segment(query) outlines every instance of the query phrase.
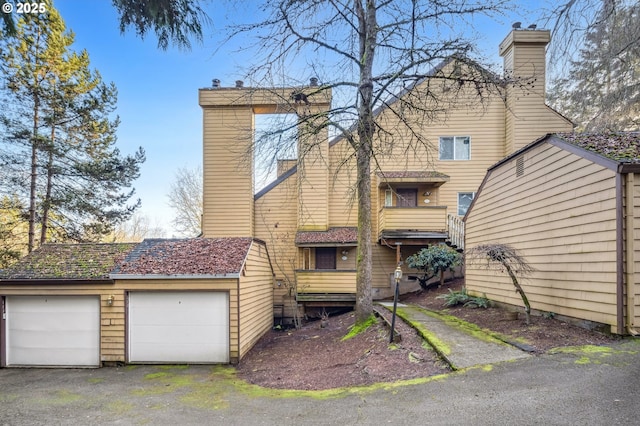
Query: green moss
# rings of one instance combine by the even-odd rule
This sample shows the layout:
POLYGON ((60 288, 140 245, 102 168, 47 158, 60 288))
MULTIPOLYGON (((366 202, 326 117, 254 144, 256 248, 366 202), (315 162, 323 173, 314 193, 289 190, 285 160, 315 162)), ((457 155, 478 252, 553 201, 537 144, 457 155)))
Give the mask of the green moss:
POLYGON ((69 391, 64 389, 60 389, 62 390, 57 390, 54 394, 47 398, 42 399, 38 400, 33 400, 40 403, 50 405, 66 405, 74 403, 79 401, 82 399, 82 395, 75 393, 69 391))
MULTIPOLYGON (((507 336, 492 331, 487 329, 483 329, 476 325, 465 321, 453 316, 434 312, 414 306, 403 308, 403 309, 408 311, 413 310, 420 312, 428 316, 444 321, 446 324, 466 333, 481 340, 492 343, 507 345, 511 338, 507 336)), ((402 318, 413 326, 413 325, 405 312, 405 317, 402 318)), ((521 343, 528 343, 527 339, 515 339, 521 343)))
POLYGON ((88 382, 94 384, 98 384, 104 382, 104 378, 90 378, 89 377, 88 382))
POLYGON ((134 405, 129 402, 118 400, 109 402, 106 406, 107 410, 115 414, 122 415, 134 409, 134 405))
POLYGON ((351 327, 349 332, 341 339, 342 341, 347 340, 363 332, 373 325, 377 323, 377 319, 374 315, 370 315, 365 321, 358 322, 351 327))

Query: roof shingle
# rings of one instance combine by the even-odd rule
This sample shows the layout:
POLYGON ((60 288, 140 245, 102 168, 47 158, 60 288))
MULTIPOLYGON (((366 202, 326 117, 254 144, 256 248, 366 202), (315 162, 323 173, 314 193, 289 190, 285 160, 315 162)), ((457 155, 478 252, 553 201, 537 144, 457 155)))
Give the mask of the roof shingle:
POLYGON ((557 136, 563 140, 587 150, 594 152, 612 160, 620 162, 633 163, 640 163, 640 133, 636 132, 611 132, 607 133, 558 133, 557 136))
POLYGON ((132 243, 75 243, 71 244, 45 244, 9 267, 0 272, 0 279, 9 280, 64 279, 85 280, 106 279, 114 267, 137 245, 132 243))
POLYGON ((331 228, 326 231, 301 231, 297 232, 295 240, 296 245, 321 244, 349 244, 347 243, 355 244, 357 241, 357 227, 337 227, 335 228, 331 228))
POLYGON ((249 238, 196 238, 194 239, 148 239, 144 241, 133 250, 113 273, 125 275, 218 275, 239 273, 246 257, 253 239, 249 238))

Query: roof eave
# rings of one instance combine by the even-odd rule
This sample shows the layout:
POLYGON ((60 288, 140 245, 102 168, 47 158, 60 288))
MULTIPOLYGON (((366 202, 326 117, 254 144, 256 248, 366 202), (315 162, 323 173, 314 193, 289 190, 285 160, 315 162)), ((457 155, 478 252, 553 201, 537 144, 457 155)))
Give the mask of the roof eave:
POLYGON ((240 274, 236 272, 237 273, 209 274, 113 274, 109 276, 113 280, 161 280, 170 279, 174 280, 201 279, 236 279, 240 278, 240 274))

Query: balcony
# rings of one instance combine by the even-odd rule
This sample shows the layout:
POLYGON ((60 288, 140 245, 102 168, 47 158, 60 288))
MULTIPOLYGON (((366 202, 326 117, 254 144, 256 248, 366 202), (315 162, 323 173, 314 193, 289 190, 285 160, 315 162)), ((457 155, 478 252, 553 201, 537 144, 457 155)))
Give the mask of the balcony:
POLYGON ((387 238, 391 236, 396 236, 400 234, 410 238, 447 238, 447 206, 419 206, 417 207, 384 207, 379 211, 378 232, 378 238, 387 238))
MULTIPOLYGON (((337 299, 344 299, 336 296, 340 294, 356 295, 356 272, 352 270, 296 270, 297 291, 299 300, 317 300, 329 298, 337 299)), ((355 296, 348 299, 355 300, 355 296)))

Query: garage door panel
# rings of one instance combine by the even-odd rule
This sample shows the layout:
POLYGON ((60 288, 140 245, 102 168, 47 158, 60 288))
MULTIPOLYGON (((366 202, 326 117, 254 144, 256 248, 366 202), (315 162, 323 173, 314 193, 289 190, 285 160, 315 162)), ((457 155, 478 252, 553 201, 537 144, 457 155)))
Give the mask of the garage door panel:
POLYGON ((100 306, 98 297, 76 296, 8 296, 6 301, 7 315, 6 329, 7 333, 7 365, 50 366, 98 366, 100 362, 99 346, 100 332, 100 306))
POLYGON ((131 292, 129 296, 129 362, 189 362, 193 363, 228 362, 229 347, 228 294, 219 292, 131 292))

